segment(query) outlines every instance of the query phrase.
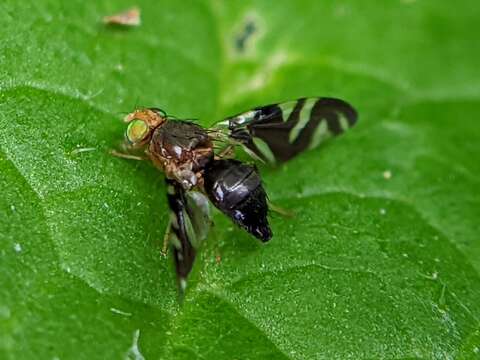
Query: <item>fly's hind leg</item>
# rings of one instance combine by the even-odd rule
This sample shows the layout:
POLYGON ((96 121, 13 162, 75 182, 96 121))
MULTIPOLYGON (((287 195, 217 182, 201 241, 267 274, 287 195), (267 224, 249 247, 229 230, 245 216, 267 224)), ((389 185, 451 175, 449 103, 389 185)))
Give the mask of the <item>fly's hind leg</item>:
POLYGON ((268 200, 268 204, 269 210, 270 210, 286 218, 292 218, 296 215, 293 212, 287 209, 285 209, 274 204, 269 201, 268 200))
POLYGON ((171 220, 169 219, 166 229, 165 234, 163 240, 163 244, 161 252, 164 257, 166 257, 168 253, 168 251, 170 240, 171 224, 171 220))

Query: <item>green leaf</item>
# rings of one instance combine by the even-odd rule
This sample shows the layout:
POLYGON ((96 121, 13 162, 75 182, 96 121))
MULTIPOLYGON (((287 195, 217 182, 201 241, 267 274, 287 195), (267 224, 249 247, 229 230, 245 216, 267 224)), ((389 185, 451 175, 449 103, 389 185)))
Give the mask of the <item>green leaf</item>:
POLYGON ((480 128, 478 124, 480 84, 478 34, 480 8, 474 0, 460 0, 455 3, 432 1, 226 1, 140 1, 142 25, 129 29, 103 27, 100 18, 133 5, 125 1, 67 2, 44 0, 29 3, 9 0, 2 2, 0 57, 0 274, 0 359, 76 359, 109 358, 218 359, 471 359, 480 357, 480 191, 480 128), (168 212, 162 175, 151 164, 124 160, 108 154, 123 141, 122 114, 138 106, 158 106, 179 117, 197 118, 203 126, 229 115, 255 106, 304 96, 335 96, 349 101, 359 109, 360 123, 347 134, 276 169, 260 168, 269 196, 275 204, 296 213, 290 220, 271 213, 272 242, 261 244, 237 228, 217 211, 214 227, 197 260, 183 306, 178 306, 171 258, 160 255, 168 212), (245 38, 247 27, 254 31, 245 38))

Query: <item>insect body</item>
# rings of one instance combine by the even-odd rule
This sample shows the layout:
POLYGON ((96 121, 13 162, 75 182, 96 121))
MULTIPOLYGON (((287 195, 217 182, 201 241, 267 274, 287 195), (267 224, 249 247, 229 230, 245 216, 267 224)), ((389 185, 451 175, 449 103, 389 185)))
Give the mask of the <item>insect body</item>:
POLYGON ((213 144, 205 129, 193 123, 185 121, 176 121, 168 120, 158 109, 145 109, 130 113, 125 120, 130 123, 126 135, 127 140, 135 147, 148 145, 146 151, 154 164, 165 172, 167 178, 180 182, 187 191, 195 186, 201 177, 201 172, 206 164, 213 159, 213 144))
POLYGON ((262 185, 260 177, 255 167, 250 165, 244 164, 236 160, 230 159, 213 161, 206 167, 204 177, 204 189, 215 206, 232 219, 237 224, 262 241, 268 241, 272 235, 267 218, 267 212, 268 208, 266 200, 266 195, 262 185))
POLYGON ((304 98, 294 101, 264 106, 230 117, 206 129, 190 121, 173 119, 157 108, 140 109, 128 115, 124 120, 129 123, 126 133, 129 148, 142 148, 155 165, 166 174, 168 201, 171 210, 170 225, 170 240, 174 253, 176 270, 181 290, 185 289, 187 277, 192 268, 198 246, 207 235, 210 223, 209 201, 242 228, 265 243, 272 235, 267 216, 268 210, 267 196, 256 167, 231 158, 235 147, 240 146, 255 159, 272 164, 277 164, 288 160, 305 150, 314 148, 330 137, 340 134, 356 123, 357 114, 354 108, 342 100, 331 98, 304 98))

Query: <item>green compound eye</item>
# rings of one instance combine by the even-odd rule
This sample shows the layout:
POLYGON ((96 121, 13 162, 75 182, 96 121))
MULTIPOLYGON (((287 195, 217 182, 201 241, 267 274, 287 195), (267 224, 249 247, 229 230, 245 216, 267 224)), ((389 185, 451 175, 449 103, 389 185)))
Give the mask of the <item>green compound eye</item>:
POLYGON ((129 142, 134 143, 132 144, 140 142, 144 139, 147 134, 149 130, 149 128, 145 122, 141 120, 135 119, 129 123, 128 127, 126 131, 126 136, 129 142))

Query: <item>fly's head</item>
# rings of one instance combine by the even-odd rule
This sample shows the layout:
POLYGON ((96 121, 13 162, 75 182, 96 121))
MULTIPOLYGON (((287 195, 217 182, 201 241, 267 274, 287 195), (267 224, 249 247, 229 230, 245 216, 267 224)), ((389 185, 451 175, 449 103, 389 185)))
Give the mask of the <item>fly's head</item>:
POLYGON ((124 120, 128 125, 125 134, 126 143, 128 147, 136 149, 143 148, 150 143, 153 132, 167 120, 164 113, 161 110, 153 108, 146 108, 137 110, 127 115, 124 120))

